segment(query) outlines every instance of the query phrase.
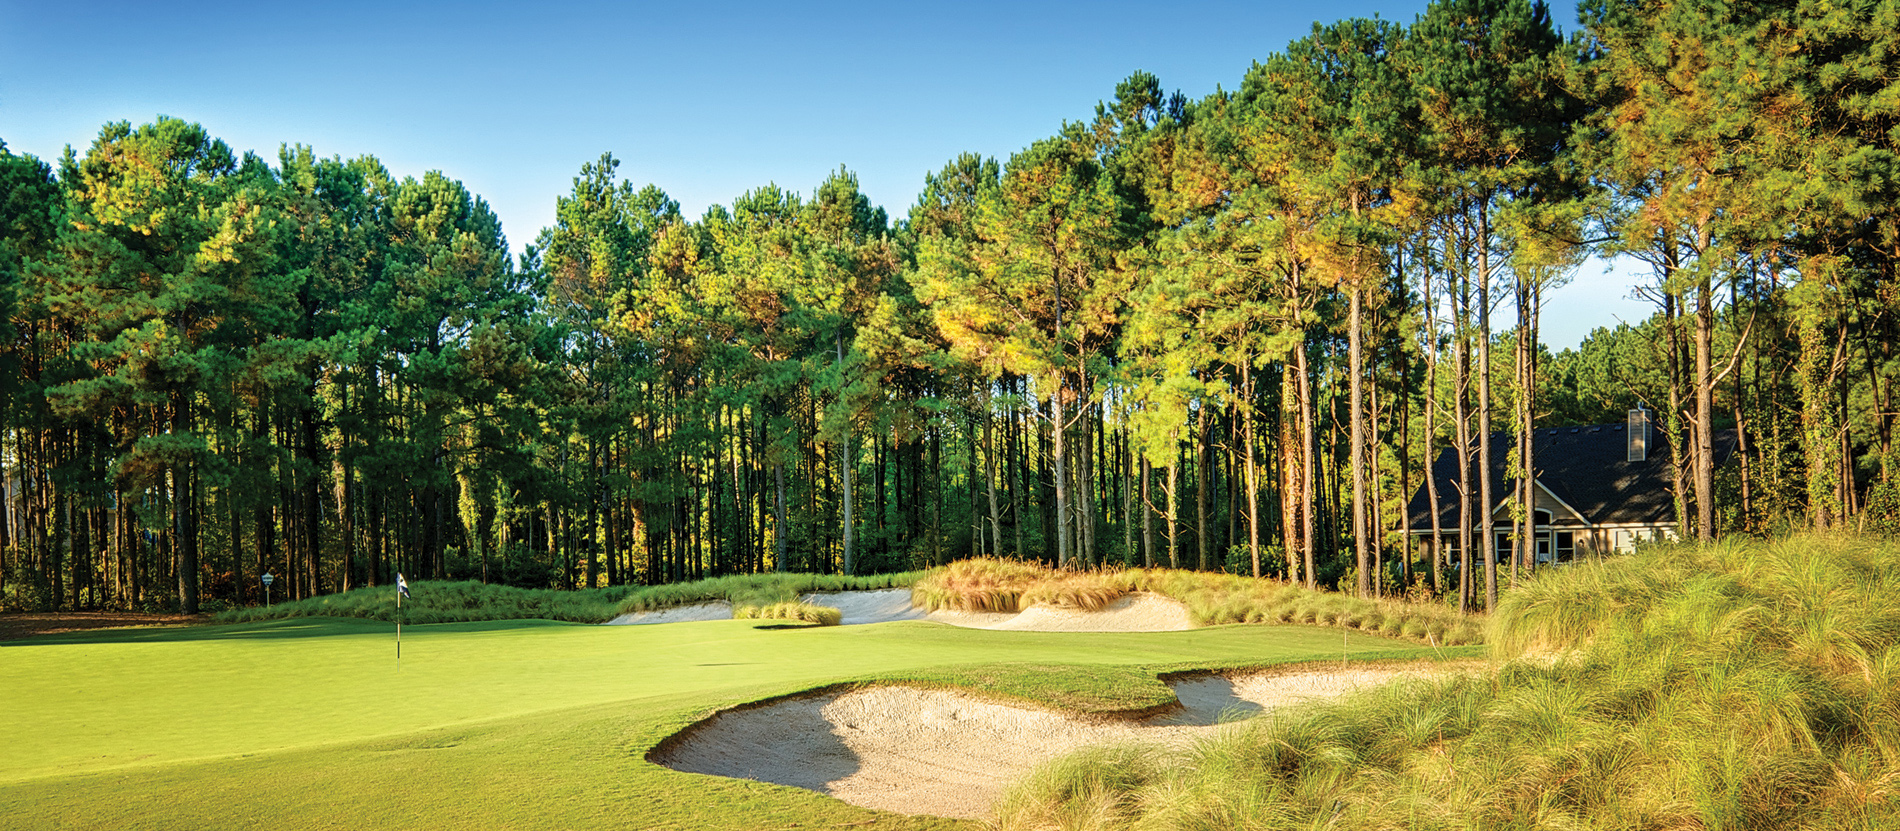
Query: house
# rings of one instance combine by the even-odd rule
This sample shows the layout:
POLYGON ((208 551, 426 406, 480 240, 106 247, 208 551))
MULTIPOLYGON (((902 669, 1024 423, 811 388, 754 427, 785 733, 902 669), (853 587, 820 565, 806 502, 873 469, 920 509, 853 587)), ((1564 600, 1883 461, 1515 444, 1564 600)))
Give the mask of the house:
MULTIPOLYGON (((1625 423, 1538 429, 1533 438, 1535 557, 1537 562, 1564 562, 1580 556, 1631 551, 1637 541, 1676 537, 1678 529, 1670 448, 1666 435, 1652 426, 1649 412, 1638 408, 1625 423)), ((1493 550, 1500 561, 1509 560, 1516 478, 1506 467, 1517 436, 1500 431, 1491 435, 1491 481, 1494 519, 1493 550)), ((1457 463, 1454 451, 1447 448, 1433 463, 1442 548, 1455 563, 1458 540, 1458 502, 1457 463)), ((1422 485, 1407 505, 1408 533, 1416 548, 1423 549, 1432 534, 1429 493, 1422 485)), ((1712 437, 1718 467, 1732 454, 1736 443, 1735 430, 1721 430, 1712 437)))

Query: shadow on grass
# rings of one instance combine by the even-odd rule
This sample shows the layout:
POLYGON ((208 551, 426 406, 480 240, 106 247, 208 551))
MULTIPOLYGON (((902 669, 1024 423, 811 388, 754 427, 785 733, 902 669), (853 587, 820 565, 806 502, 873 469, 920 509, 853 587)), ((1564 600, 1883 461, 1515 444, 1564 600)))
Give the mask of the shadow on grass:
MULTIPOLYGON (((36 646, 124 643, 169 643, 240 640, 272 640, 390 634, 395 631, 395 624, 383 621, 346 618, 294 618, 235 624, 205 625, 159 628, 135 628, 105 629, 56 634, 10 641, 0 641, 0 649, 36 646)), ((405 634, 425 636, 436 633, 474 633, 548 627, 585 626, 581 624, 537 619, 426 624, 404 624, 405 634)))

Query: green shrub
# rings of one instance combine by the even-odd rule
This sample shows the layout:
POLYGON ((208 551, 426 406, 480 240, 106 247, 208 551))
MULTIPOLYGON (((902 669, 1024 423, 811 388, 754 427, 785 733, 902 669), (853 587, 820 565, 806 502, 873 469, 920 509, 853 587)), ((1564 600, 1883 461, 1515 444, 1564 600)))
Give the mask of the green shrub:
MULTIPOLYGON (((717 600, 729 601, 735 606, 765 606, 796 601, 806 592, 901 588, 915 581, 920 572, 855 577, 785 573, 721 577, 687 583, 571 590, 533 589, 465 581, 411 581, 411 597, 402 601, 402 621, 414 624, 519 619, 547 619, 601 624, 621 614, 717 600)), ((397 613, 396 592, 392 586, 381 586, 258 607, 232 609, 215 616, 221 623, 310 616, 356 617, 394 621, 397 613)))
MULTIPOLYGON (((593 623, 605 622, 618 614, 615 603, 630 590, 630 586, 575 590, 529 589, 474 582, 410 581, 411 597, 402 601, 401 612, 403 622, 417 624, 516 619, 546 619, 593 623)), ((397 615, 396 590, 392 585, 353 589, 347 592, 261 606, 232 609, 217 615, 219 622, 244 622, 271 619, 313 616, 353 617, 395 621, 397 615)))

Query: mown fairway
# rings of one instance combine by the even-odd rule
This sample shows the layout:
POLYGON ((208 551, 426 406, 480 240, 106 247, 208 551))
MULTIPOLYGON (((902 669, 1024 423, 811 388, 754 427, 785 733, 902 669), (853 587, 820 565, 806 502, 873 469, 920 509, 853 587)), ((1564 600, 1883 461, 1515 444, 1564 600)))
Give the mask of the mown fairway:
POLYGON ((1233 666, 1341 658, 1413 657, 1430 652, 1408 643, 1318 627, 1232 626, 1173 633, 1101 634, 994 632, 920 623, 780 629, 753 620, 611 628, 530 621, 404 627, 402 669, 396 667, 392 626, 369 620, 307 619, 176 630, 132 630, 0 644, 0 734, 7 738, 0 764, 0 828, 563 828, 956 827, 955 822, 872 813, 794 788, 676 773, 644 761, 646 748, 717 707, 839 682, 884 679, 960 685, 1082 709, 1140 708, 1168 698, 1155 672, 1192 666, 1233 666))

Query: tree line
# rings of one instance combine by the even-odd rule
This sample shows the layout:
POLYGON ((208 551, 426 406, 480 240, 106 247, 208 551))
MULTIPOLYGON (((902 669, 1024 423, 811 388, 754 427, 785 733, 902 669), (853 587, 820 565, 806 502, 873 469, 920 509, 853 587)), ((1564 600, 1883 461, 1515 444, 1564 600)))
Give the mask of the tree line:
POLYGON ((1533 428, 1612 420, 1646 402, 1669 441, 1682 534, 1700 539, 1797 527, 1891 529, 1900 513, 1893 444, 1896 322, 1896 26, 1871 3, 1722 5, 1682 0, 1586 0, 1577 34, 1563 38, 1541 2, 1438 0, 1408 26, 1371 18, 1326 23, 1253 66, 1236 87, 1192 101, 1136 71, 1094 113, 1000 162, 965 153, 928 176, 918 202, 894 221, 842 167, 806 195, 768 184, 690 220, 664 191, 620 180, 611 154, 582 167, 555 218, 517 258, 485 201, 441 174, 396 179, 375 158, 324 158, 296 144, 265 160, 178 119, 107 124, 82 156, 70 149, 55 164, 0 148, 1 378, 0 603, 14 607, 201 607, 259 602, 258 575, 278 574, 278 596, 303 597, 412 576, 576 588, 775 570, 866 572, 989 553, 1084 567, 1118 563, 1230 570, 1370 593, 1412 590, 1487 608, 1532 562, 1520 507, 1515 555, 1483 558, 1498 500, 1522 500, 1533 428), (1593 254, 1645 262, 1656 313, 1553 354, 1538 341, 1545 294, 1593 254), (1417 491, 1462 493, 1456 547, 1408 543, 1403 505, 1417 491), (1734 427, 1741 438, 1737 464, 1716 467, 1713 435, 1734 427), (1430 475, 1432 458, 1450 447, 1464 460, 1450 481, 1430 475), (1480 472, 1502 462, 1518 473, 1501 495, 1480 472), (1485 436, 1515 436, 1503 461, 1485 436))

